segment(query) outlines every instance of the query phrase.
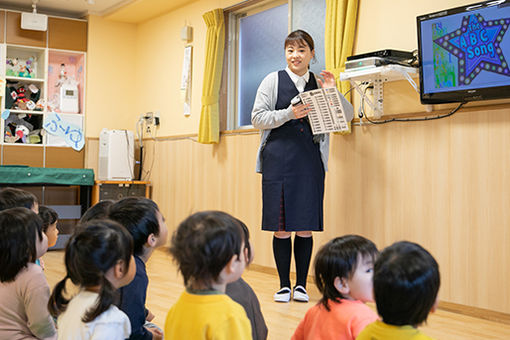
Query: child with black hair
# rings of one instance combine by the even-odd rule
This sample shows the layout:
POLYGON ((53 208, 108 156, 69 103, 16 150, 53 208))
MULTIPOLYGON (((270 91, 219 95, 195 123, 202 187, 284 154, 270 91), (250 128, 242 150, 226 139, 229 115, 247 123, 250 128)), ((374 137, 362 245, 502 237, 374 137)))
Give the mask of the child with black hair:
POLYGON ((84 223, 95 219, 104 219, 108 218, 109 212, 110 207, 116 202, 112 200, 102 200, 104 201, 100 201, 91 207, 84 213, 80 219, 80 223, 84 223))
POLYGON ((56 284, 48 303, 48 309, 53 316, 58 317, 58 339, 67 340, 83 340, 87 339, 102 340, 122 340, 129 337, 131 329, 128 317, 113 304, 116 296, 117 289, 128 284, 133 279, 135 272, 135 266, 133 258, 133 244, 131 235, 118 223, 108 220, 95 220, 84 225, 70 238, 65 251, 65 265, 67 273, 64 279, 56 284), (79 293, 70 299, 66 299, 66 281, 69 279, 80 288, 79 293))
POLYGON ((54 323, 46 307, 50 296, 50 289, 40 266, 34 264, 35 260, 43 254, 47 247, 47 242, 42 231, 42 221, 34 212, 26 208, 10 208, 0 212, 0 269, 0 299, 1 303, 0 314, 0 339, 56 339, 56 332, 54 323))
POLYGON ((217 211, 206 211, 193 214, 184 220, 173 234, 169 250, 183 277, 186 289, 169 311, 165 323, 165 336, 169 339, 238 339, 243 340, 252 338, 250 323, 242 306, 235 302, 225 294, 226 285, 239 279, 245 268, 247 261, 246 241, 242 227, 238 220, 226 213, 217 211))
POLYGON ((355 235, 346 235, 332 240, 325 244, 318 252, 315 259, 315 280, 318 290, 322 293, 322 297, 315 307, 310 308, 292 336, 292 340, 321 339, 354 340, 363 329, 378 318, 376 313, 367 306, 364 302, 373 302, 373 290, 372 279, 374 262, 378 254, 378 250, 373 242, 361 236, 355 235))
MULTIPOLYGON (((225 293, 233 300, 241 305, 244 309, 251 324, 252 330, 252 340, 263 340, 267 339, 268 333, 268 329, 261 311, 259 300, 250 285, 240 277, 238 280, 227 284, 225 293)), ((254 257, 249 239, 249 231, 245 223, 237 219, 243 230, 245 243, 247 267, 253 260, 253 255, 254 257)))
POLYGON ((48 241, 48 248, 52 247, 56 244, 59 232, 57 228, 58 215, 55 210, 46 206, 41 205, 39 208, 39 212, 38 214, 41 218, 43 222, 42 231, 46 234, 48 241))
POLYGON ((0 190, 0 211, 11 208, 19 207, 23 207, 31 210, 38 214, 39 209, 38 200, 36 196, 30 192, 20 189, 11 187, 7 187, 0 190))
POLYGON ((419 331, 417 327, 426 321, 429 313, 435 311, 437 304, 437 296, 440 285, 440 276, 438 264, 430 253, 418 244, 406 241, 400 241, 384 249, 374 266, 374 293, 378 312, 382 319, 367 326, 357 338, 361 340, 381 340, 385 339, 398 340, 428 340, 432 339, 419 331))
POLYGON ((131 335, 129 339, 133 340, 144 339, 148 340, 153 339, 162 339, 163 333, 156 325, 149 323, 153 320, 154 316, 145 306, 148 283, 148 277, 146 271, 146 264, 155 249, 166 244, 168 236, 168 232, 164 217, 160 213, 159 208, 155 202, 149 199, 140 197, 130 197, 119 200, 109 207, 109 217, 123 225, 133 237, 134 249, 134 257, 136 265, 136 275, 132 282, 128 285, 120 289, 120 293, 119 308, 128 315, 131 323, 132 331, 131 335))

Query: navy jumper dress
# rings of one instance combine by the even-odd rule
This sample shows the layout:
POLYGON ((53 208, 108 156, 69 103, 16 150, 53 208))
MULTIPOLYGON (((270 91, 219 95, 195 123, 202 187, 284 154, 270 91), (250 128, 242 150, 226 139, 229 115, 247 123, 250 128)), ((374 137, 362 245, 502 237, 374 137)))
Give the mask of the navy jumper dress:
MULTIPOLYGON (((292 119, 281 126, 272 130, 262 151, 262 176, 263 208, 262 229, 269 231, 323 231, 323 203, 325 174, 321 156, 319 144, 313 142, 313 135, 307 118, 302 119, 292 119)), ((275 110, 288 108, 291 100, 299 93, 291 79, 286 71, 278 71, 278 95, 275 110)), ((316 78, 310 71, 310 78, 303 91, 313 90, 317 88, 316 78)))

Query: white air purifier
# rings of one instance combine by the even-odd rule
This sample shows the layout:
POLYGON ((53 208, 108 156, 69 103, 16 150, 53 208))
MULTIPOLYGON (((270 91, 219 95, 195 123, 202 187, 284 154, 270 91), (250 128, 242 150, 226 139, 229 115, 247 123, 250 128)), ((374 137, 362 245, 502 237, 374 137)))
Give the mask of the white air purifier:
POLYGON ((100 134, 99 141, 99 167, 98 180, 110 180, 129 181, 134 179, 134 139, 133 132, 126 130, 113 130, 103 129, 100 134))

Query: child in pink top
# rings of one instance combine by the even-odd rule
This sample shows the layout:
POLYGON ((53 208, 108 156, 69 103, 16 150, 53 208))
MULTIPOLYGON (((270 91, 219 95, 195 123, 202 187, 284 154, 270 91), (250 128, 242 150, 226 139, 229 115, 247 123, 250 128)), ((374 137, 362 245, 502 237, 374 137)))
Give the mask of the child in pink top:
POLYGON ((11 208, 0 211, 0 339, 18 340, 39 339, 49 340, 57 338, 55 326, 47 308, 50 292, 48 284, 40 266, 34 264, 35 260, 44 254, 47 249, 47 239, 42 231, 42 221, 36 213, 26 208, 11 208))
POLYGON ((372 281, 373 267, 378 251, 373 242, 357 235, 347 235, 331 240, 320 249, 315 258, 315 282, 323 296, 317 304, 308 310, 304 318, 300 323, 292 336, 292 340, 305 340, 309 339, 320 340, 330 339, 345 340, 354 340, 365 326, 377 320, 377 314, 367 306, 365 302, 374 302, 372 281))

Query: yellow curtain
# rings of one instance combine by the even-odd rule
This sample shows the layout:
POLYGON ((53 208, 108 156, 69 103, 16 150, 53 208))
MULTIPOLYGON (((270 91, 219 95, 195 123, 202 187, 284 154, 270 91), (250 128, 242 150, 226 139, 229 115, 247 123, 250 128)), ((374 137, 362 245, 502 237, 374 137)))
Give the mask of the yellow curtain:
POLYGON ((224 48, 225 31, 223 9, 215 9, 204 14, 203 17, 207 27, 206 44, 206 58, 205 62, 201 112, 198 139, 200 143, 210 144, 219 142, 219 94, 222 71, 224 48))
MULTIPOLYGON (((341 82, 338 75, 345 70, 345 62, 347 57, 352 55, 353 49, 359 2, 359 0, 326 0, 325 44, 325 53, 326 69, 332 72, 335 76, 337 83, 337 87, 341 93, 346 93, 350 87, 349 81, 341 82)), ((351 101, 351 92, 345 96, 348 101, 351 101)))

